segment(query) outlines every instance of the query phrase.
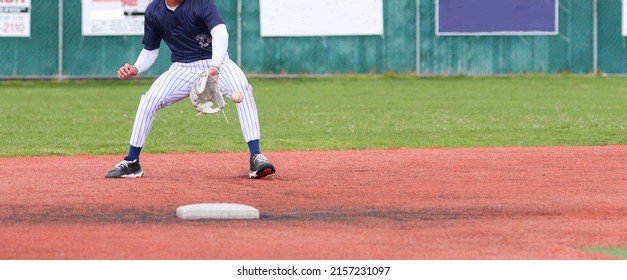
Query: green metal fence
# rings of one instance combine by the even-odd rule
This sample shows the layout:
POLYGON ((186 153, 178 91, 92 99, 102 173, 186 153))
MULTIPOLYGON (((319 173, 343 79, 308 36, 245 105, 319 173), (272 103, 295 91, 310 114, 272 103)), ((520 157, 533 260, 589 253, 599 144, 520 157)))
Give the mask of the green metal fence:
POLYGON ((57 1, 42 0, 32 2, 31 23, 31 36, 28 38, 14 38, 0 37, 0 77, 51 77, 58 74, 59 58, 58 54, 59 36, 59 18, 58 13, 59 7, 57 1))
POLYGON ((621 31, 622 20, 621 7, 622 0, 598 0, 597 11, 598 23, 598 70, 603 73, 616 74, 622 74, 627 73, 627 37, 623 37, 621 31))
POLYGON ((381 73, 390 71, 401 72, 414 72, 416 65, 416 14, 416 0, 390 0, 384 1, 384 36, 356 36, 324 37, 260 38, 259 13, 259 1, 251 0, 244 0, 242 20, 243 18, 242 63, 244 69, 251 72, 266 73, 299 73, 322 74, 347 73, 381 73))
MULTIPOLYGON (((384 0, 384 36, 260 37, 259 0, 215 0, 226 21, 230 35, 229 55, 247 72, 253 74, 331 74, 354 73, 416 73, 420 75, 487 75, 521 73, 593 73, 597 71, 612 74, 627 74, 627 43, 621 33, 622 0, 559 0, 559 34, 535 36, 436 36, 435 31, 435 0, 384 0)), ((118 68, 125 63, 133 64, 141 48, 141 36, 81 36, 81 0, 32 0, 31 34, 29 38, 0 38, 0 78, 105 78, 114 77, 118 68)), ((158 60, 152 68, 143 75, 154 77, 169 67, 169 51, 164 43, 158 60)))
POLYGON ((439 37, 435 35, 435 14, 433 1, 422 1, 421 9, 420 32, 420 73, 427 74, 480 74, 484 75, 506 73, 549 73, 564 72, 587 73, 592 71, 593 52, 592 47, 592 31, 593 1, 571 0, 559 0, 559 34, 551 36, 447 36, 439 37))

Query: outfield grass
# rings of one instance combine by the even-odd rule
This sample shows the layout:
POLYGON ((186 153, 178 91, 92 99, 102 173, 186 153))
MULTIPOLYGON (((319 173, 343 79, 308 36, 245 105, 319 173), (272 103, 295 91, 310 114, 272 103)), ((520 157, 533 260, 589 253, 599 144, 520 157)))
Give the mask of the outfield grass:
MULTIPOLYGON (((262 125, 262 150, 317 150, 416 147, 475 147, 613 145, 627 143, 627 79, 618 77, 605 78, 585 76, 458 77, 436 78, 422 78, 399 76, 353 76, 347 77, 304 79, 252 79, 262 125)), ((153 80, 116 81, 112 80, 80 81, 63 82, 45 81, 0 81, 0 156, 68 155, 79 154, 123 154, 127 152, 130 133, 139 98, 148 88, 153 80)), ((231 151, 246 152, 233 103, 227 105, 226 112, 231 123, 227 124, 221 115, 196 116, 188 99, 159 111, 152 133, 144 149, 148 153, 231 151)))
POLYGON ((583 250, 587 252, 600 253, 607 255, 624 259, 627 259, 627 247, 599 247, 597 248, 584 248, 583 250))

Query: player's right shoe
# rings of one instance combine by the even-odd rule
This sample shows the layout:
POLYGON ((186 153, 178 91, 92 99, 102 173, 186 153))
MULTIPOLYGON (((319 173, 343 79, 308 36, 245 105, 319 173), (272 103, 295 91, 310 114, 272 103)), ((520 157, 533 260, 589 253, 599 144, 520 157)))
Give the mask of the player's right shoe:
POLYGON ((139 178, 143 176, 143 171, 138 161, 136 160, 131 161, 125 156, 124 160, 118 163, 113 170, 109 171, 105 176, 105 178, 139 178))
POLYGON ((265 156, 261 154, 256 154, 251 157, 250 163, 250 167, 249 178, 257 179, 258 178, 262 178, 275 173, 276 171, 275 167, 271 164, 265 156))

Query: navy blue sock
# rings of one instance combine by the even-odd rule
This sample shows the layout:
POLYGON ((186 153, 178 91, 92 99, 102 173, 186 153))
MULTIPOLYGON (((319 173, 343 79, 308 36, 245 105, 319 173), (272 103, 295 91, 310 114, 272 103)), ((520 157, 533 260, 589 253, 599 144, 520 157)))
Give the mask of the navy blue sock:
POLYGON ((261 153, 260 148, 260 144, 258 138, 257 140, 253 140, 247 143, 248 145, 251 156, 252 157, 253 155, 261 153))
POLYGON ((127 158, 132 161, 134 160, 138 160, 139 162, 139 156, 141 152, 142 147, 136 147, 131 145, 129 151, 127 158))

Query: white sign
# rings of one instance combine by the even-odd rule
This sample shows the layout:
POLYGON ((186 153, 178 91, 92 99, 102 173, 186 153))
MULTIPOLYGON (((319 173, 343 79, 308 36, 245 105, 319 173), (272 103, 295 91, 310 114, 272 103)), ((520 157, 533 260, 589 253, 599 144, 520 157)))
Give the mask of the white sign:
POLYGON ((622 36, 627 36, 627 0, 622 0, 622 36))
POLYGON ((31 0, 0 0, 0 37, 30 37, 31 9, 31 0))
POLYGON ((145 9, 152 0, 82 0, 82 35, 87 36, 136 35, 143 35, 144 27, 144 17, 145 9))
POLYGON ((382 35, 384 31, 383 22, 383 0, 260 0, 260 24, 262 37, 299 36, 344 36, 367 35, 382 35))

